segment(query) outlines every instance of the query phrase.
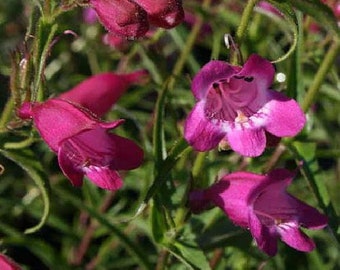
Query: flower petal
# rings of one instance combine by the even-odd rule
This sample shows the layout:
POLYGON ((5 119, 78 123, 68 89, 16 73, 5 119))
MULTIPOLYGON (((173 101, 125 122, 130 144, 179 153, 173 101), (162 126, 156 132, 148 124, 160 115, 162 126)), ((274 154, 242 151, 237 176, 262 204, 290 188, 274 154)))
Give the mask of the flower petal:
POLYGON ((117 171, 113 170, 108 167, 102 167, 90 166, 88 167, 84 167, 83 171, 84 170, 87 177, 96 185, 101 188, 108 190, 116 190, 120 188, 123 184, 122 180, 117 171))
MULTIPOLYGON (((93 118, 90 114, 83 109, 76 106, 64 100, 55 99, 51 99, 41 103, 30 103, 30 114, 33 119, 35 126, 44 140, 54 152, 58 152, 59 143, 65 139, 85 130, 90 129, 97 125, 98 125, 98 119, 93 118)), ((28 115, 27 110, 27 103, 23 103, 25 115, 28 115)))
POLYGON ((59 98, 67 100, 78 104, 88 109, 100 117, 104 115, 112 107, 131 84, 135 84, 142 83, 147 77, 147 72, 144 70, 140 70, 135 72, 127 74, 104 73, 92 76, 89 78, 83 81, 70 90, 60 95, 59 98))
POLYGON ((266 180, 254 190, 250 197, 249 196, 250 203, 253 203, 253 207, 260 212, 264 212, 278 221, 285 222, 295 222, 301 226, 311 229, 320 229, 326 226, 328 221, 326 216, 322 214, 316 209, 308 205, 287 193, 286 188, 291 182, 295 174, 296 173, 285 169, 276 169, 269 173, 266 180))
POLYGON ((136 168, 140 166, 143 161, 143 158, 144 154, 142 149, 134 142, 132 140, 121 137, 114 134, 109 134, 111 142, 111 144, 114 144, 116 148, 115 156, 111 157, 116 160, 114 161, 115 167, 115 169, 120 170, 131 170, 136 168))
POLYGON ((213 124, 207 119, 204 114, 204 102, 202 101, 197 103, 187 118, 185 123, 184 132, 184 137, 195 150, 200 151, 207 151, 215 148, 225 135, 225 133, 220 127, 213 124))
POLYGON ((78 187, 82 186, 83 182, 83 178, 84 174, 80 168, 80 164, 79 164, 77 152, 73 152, 69 151, 72 150, 66 145, 68 144, 62 144, 58 152, 58 160, 59 166, 61 169, 63 173, 71 182, 74 186, 78 187))
POLYGON ((235 151, 244 156, 255 157, 261 155, 265 149, 266 143, 266 138, 264 130, 261 128, 249 128, 235 129, 235 128, 230 130, 227 134, 227 138, 229 142, 231 148, 235 151))
POLYGON ((238 71, 239 67, 234 67, 223 61, 213 60, 206 64, 202 68, 195 76, 192 82, 192 90, 194 95, 196 99, 200 100, 206 97, 208 90, 212 86, 214 82, 221 80, 227 80, 238 71))
POLYGON ((258 89, 262 89, 266 91, 271 85, 273 81, 275 73, 275 70, 273 64, 269 61, 256 54, 252 54, 248 59, 241 70, 235 75, 243 77, 241 76, 243 76, 251 78, 251 77, 256 81, 257 87, 258 89))
POLYGON ((312 239, 311 239, 306 235, 302 232, 300 231, 297 224, 288 223, 284 223, 277 226, 282 241, 293 248, 299 250, 299 251, 308 252, 312 251, 315 247, 315 245, 312 239))
POLYGON ((190 208, 193 213, 199 213, 206 209, 209 206, 210 202, 206 195, 206 190, 195 190, 189 193, 189 204, 190 208))
POLYGON ((274 227, 270 227, 264 226, 255 214, 253 211, 249 212, 249 226, 251 233, 255 240, 259 248, 269 255, 270 256, 274 256, 277 252, 277 240, 279 236, 276 232, 274 227))
POLYGON ((248 204, 248 197, 252 192, 259 184, 265 180, 264 176, 252 173, 244 172, 237 172, 229 174, 222 177, 221 180, 216 183, 205 191, 205 198, 208 199, 223 210, 235 224, 244 227, 248 227, 248 216, 251 209, 248 204))
POLYGON ((294 100, 289 98, 278 92, 269 89, 270 93, 271 99, 265 106, 266 110, 268 111, 267 115, 268 117, 266 125, 266 130, 276 136, 282 137, 287 136, 294 136, 298 134, 303 128, 306 122, 306 118, 298 103, 294 100))
POLYGON ((22 268, 15 262, 10 258, 4 255, 5 254, 0 254, 0 269, 3 270, 21 270, 22 268))

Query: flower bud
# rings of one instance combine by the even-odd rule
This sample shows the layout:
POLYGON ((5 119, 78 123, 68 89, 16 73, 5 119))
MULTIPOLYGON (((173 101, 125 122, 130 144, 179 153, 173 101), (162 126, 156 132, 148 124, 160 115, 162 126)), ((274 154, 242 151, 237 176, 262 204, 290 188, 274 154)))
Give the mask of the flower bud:
POLYGON ((135 2, 143 8, 147 12, 150 23, 156 26, 168 29, 172 28, 181 23, 184 19, 184 11, 182 5, 182 0, 156 0, 158 1, 150 0, 135 0, 135 2))
POLYGON ((105 27, 109 31, 128 38, 135 38, 143 36, 149 28, 147 17, 147 13, 137 4, 129 0, 90 0, 90 3, 95 10, 101 22, 105 27))

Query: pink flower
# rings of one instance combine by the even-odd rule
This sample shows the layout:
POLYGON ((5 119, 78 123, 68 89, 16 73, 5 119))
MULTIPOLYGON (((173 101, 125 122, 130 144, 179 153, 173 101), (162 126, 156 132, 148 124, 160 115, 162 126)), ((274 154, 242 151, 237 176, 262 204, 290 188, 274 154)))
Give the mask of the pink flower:
POLYGON ((6 256, 2 254, 0 254, 0 269, 3 270, 20 270, 23 269, 12 260, 6 256))
POLYGON ((151 24, 156 26, 168 29, 174 27, 183 21, 184 17, 184 11, 182 5, 182 0, 157 0, 157 3, 153 0, 133 0, 147 12, 149 20, 151 24))
POLYGON ((85 175, 98 186, 104 189, 113 190, 119 189, 123 184, 117 170, 130 170, 138 167, 143 161, 143 150, 132 141, 108 132, 124 122, 124 120, 119 120, 107 123, 101 121, 96 117, 106 113, 128 87, 132 83, 141 82, 146 74, 145 70, 132 73, 119 75, 112 73, 106 73, 93 76, 59 97, 48 100, 42 103, 34 102, 24 102, 17 112, 18 116, 23 119, 32 119, 36 128, 43 139, 58 156, 59 165, 63 172, 70 180, 74 186, 81 186, 85 175))
POLYGON ((251 55, 243 67, 233 66, 225 62, 214 60, 205 65, 194 78, 192 84, 193 95, 197 98, 197 103, 189 115, 185 123, 184 135, 187 141, 198 151, 207 151, 216 147, 219 143, 223 144, 228 143, 232 149, 242 155, 254 157, 262 154, 266 146, 266 131, 278 137, 295 136, 304 126, 306 119, 297 102, 276 91, 269 89, 274 76, 274 67, 269 61, 257 55, 251 55))
POLYGON ((298 228, 301 227, 311 229, 321 229, 327 225, 327 217, 319 212, 314 208, 297 199, 286 192, 286 188, 291 182, 295 174, 285 169, 275 169, 267 175, 261 175, 245 172, 236 172, 225 176, 218 182, 206 190, 201 190, 193 191, 190 195, 190 206, 194 212, 198 212, 205 208, 211 203, 221 208, 234 223, 244 228, 248 227, 259 248, 272 257, 277 253, 277 239, 280 239, 291 247, 300 251, 309 252, 315 248, 314 242, 298 228))
POLYGON ((135 84, 140 84, 146 81, 148 77, 148 72, 144 70, 140 70, 131 73, 123 74, 118 74, 111 72, 103 73, 92 76, 74 87, 70 90, 60 95, 59 98, 67 100, 80 105, 88 109, 100 117, 104 115, 117 101, 130 85, 135 84))
POLYGON ((128 38, 135 38, 143 36, 149 29, 149 25, 147 17, 147 13, 139 5, 134 2, 130 0, 90 0, 90 4, 95 10, 101 22, 109 32, 112 32, 128 38))
POLYGON ((43 139, 58 156, 59 165, 63 172, 70 180, 74 186, 81 186, 84 174, 94 183, 98 186, 104 189, 113 190, 119 189, 122 185, 122 181, 117 170, 130 170, 140 166, 143 158, 143 151, 131 140, 109 133, 109 130, 115 128, 124 122, 124 120, 119 120, 107 123, 103 122, 96 118, 86 109, 68 101, 55 98, 46 101, 42 103, 33 103, 25 102, 18 111, 18 116, 24 119, 32 119, 36 128, 43 139))

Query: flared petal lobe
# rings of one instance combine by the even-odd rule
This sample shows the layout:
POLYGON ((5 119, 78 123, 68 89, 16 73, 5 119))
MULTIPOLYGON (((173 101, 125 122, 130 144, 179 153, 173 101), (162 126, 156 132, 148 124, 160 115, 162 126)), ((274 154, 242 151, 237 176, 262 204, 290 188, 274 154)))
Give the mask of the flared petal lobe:
POLYGON ((98 186, 105 189, 116 190, 122 186, 122 181, 117 170, 130 170, 140 166, 143 160, 143 153, 142 149, 130 140, 110 133, 106 129, 99 126, 97 128, 82 132, 72 137, 65 140, 61 143, 58 155, 59 164, 65 174, 75 186, 81 186, 82 182, 82 177, 85 175, 98 186))
POLYGON ((266 125, 266 130, 272 134, 276 136, 281 137, 289 136, 291 137, 297 135, 303 128, 306 122, 306 118, 302 110, 296 101, 288 98, 282 94, 278 92, 270 90, 269 94, 271 98, 269 102, 265 105, 269 112, 266 125))
POLYGON ((185 138, 196 150, 201 151, 206 151, 215 148, 225 135, 225 132, 218 127, 214 125, 209 121, 206 118, 204 114, 204 103, 199 101, 194 108, 187 118, 184 129, 184 134, 185 138))
POLYGON ((264 130, 260 128, 255 129, 248 129, 238 130, 234 129, 230 131, 227 135, 228 140, 231 148, 235 151, 243 154, 241 155, 253 157, 261 155, 265 149, 266 145, 266 138, 264 130))
POLYGON ((130 85, 142 83, 147 80, 148 74, 146 70, 140 70, 135 72, 126 74, 116 74, 112 72, 94 75, 80 83, 70 90, 60 95, 59 98, 67 100, 78 104, 88 109, 100 117, 107 113, 110 109, 125 92, 130 85))
POLYGON ((143 36, 149 29, 149 25, 147 17, 147 13, 139 5, 132 1, 128 0, 90 0, 90 4, 95 10, 100 20, 105 27, 108 31, 129 38, 135 38, 143 36))

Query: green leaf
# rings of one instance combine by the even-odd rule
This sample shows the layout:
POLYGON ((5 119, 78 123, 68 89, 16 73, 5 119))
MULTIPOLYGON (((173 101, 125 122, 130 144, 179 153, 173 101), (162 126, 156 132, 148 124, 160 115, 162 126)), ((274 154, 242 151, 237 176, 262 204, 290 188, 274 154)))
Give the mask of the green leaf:
POLYGON ((312 181, 324 205, 328 205, 330 201, 329 195, 325 184, 323 180, 317 172, 319 168, 315 158, 316 152, 316 143, 312 142, 299 142, 297 141, 293 143, 299 155, 303 159, 303 163, 302 168, 305 173, 311 182, 312 181))
POLYGON ((151 208, 151 229, 154 240, 158 243, 160 243, 164 242, 165 233, 169 230, 168 229, 166 217, 164 210, 160 204, 155 201, 153 201, 151 208))
POLYGON ((202 250, 198 247, 196 243, 192 242, 188 243, 187 241, 185 244, 178 241, 174 242, 169 248, 169 252, 170 252, 190 269, 211 269, 208 261, 205 255, 202 250))
POLYGON ((332 11, 328 6, 324 4, 319 0, 289 0, 287 1, 291 3, 291 5, 312 17, 317 21, 320 26, 324 26, 324 27, 338 36, 338 39, 340 36, 340 31, 338 26, 337 21, 332 11))
POLYGON ((38 100, 45 100, 44 95, 40 86, 43 80, 44 71, 46 64, 47 58, 53 45, 53 39, 59 25, 53 23, 48 20, 45 20, 43 16, 39 21, 38 25, 37 34, 37 39, 35 45, 34 57, 35 77, 33 99, 35 100, 37 94, 39 95, 38 100))
POLYGON ((285 54, 274 61, 271 62, 276 63, 277 63, 282 61, 288 58, 294 51, 296 47, 298 42, 299 30, 298 23, 299 23, 296 15, 295 12, 290 4, 286 3, 282 3, 281 1, 268 0, 269 4, 270 3, 278 9, 284 15, 285 19, 288 23, 292 32, 293 32, 293 40, 291 46, 287 52, 285 54))
POLYGON ((111 220, 101 213, 98 210, 88 206, 81 200, 66 190, 56 187, 54 190, 57 195, 64 200, 68 201, 77 208, 82 210, 88 213, 92 217, 96 219, 99 223, 107 228, 111 231, 112 235, 114 235, 120 240, 121 244, 125 246, 128 252, 138 260, 140 266, 144 269, 152 269, 149 259, 147 255, 139 245, 134 242, 123 232, 122 232, 120 228, 112 223, 111 220))
POLYGON ((50 187, 47 175, 45 173, 41 164, 38 159, 31 150, 27 149, 14 149, 12 150, 0 150, 1 153, 7 158, 11 160, 20 166, 24 170, 25 170, 28 174, 33 180, 38 187, 41 193, 44 206, 43 213, 39 223, 33 227, 26 229, 25 234, 37 232, 45 223, 47 219, 49 214, 50 204, 50 187))
POLYGON ((286 92, 289 97, 296 99, 300 102, 303 92, 303 76, 302 65, 303 43, 304 38, 303 33, 302 12, 297 12, 298 25, 298 37, 296 49, 290 58, 287 80, 287 90, 286 92))

